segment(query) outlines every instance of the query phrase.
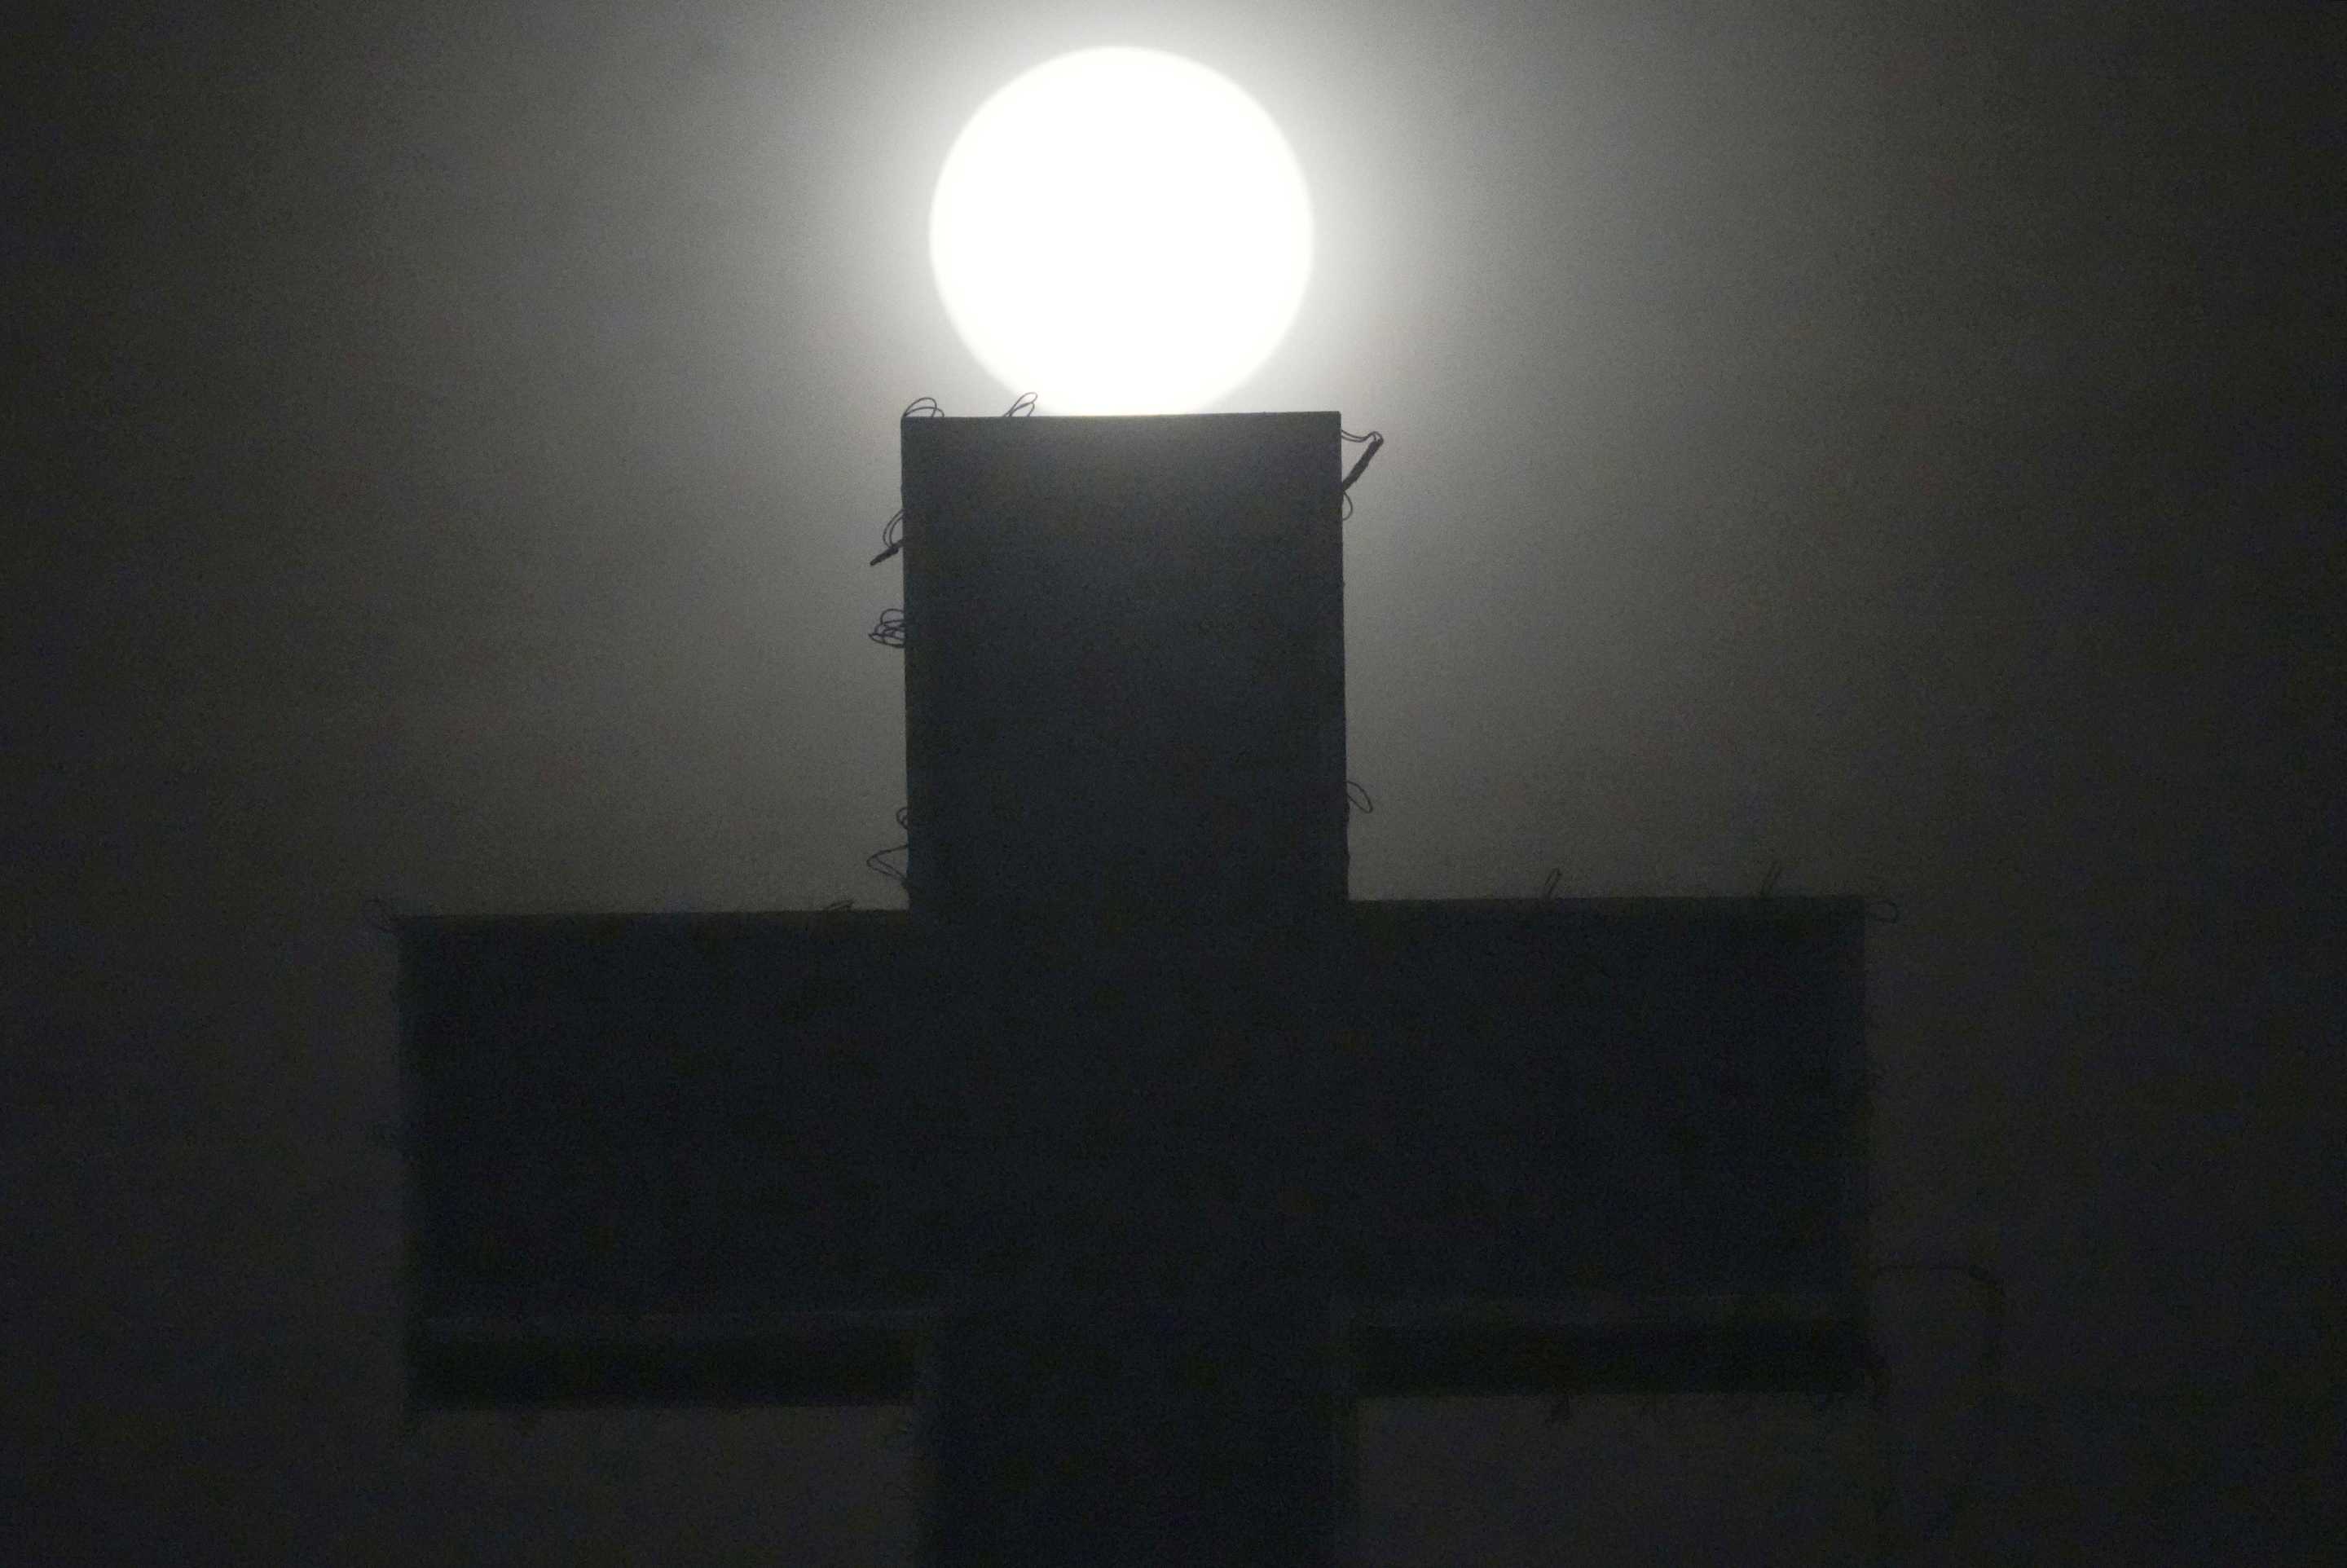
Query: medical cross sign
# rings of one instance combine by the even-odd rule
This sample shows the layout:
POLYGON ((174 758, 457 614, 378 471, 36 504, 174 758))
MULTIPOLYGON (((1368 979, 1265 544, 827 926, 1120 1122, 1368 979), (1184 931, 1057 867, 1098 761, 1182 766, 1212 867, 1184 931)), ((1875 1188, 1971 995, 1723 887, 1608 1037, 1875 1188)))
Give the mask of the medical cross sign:
POLYGON ((409 1366, 425 1403, 918 1399, 928 1450, 924 1551, 938 1568, 978 1564, 1338 1564, 1348 1560, 1349 1401, 1436 1389, 1827 1388, 1855 1378, 1865 1343, 1861 1276, 1862 909, 1853 899, 1353 903, 1328 898, 1324 609, 1276 614, 1259 595, 1329 560, 1322 539, 1264 541, 1293 509, 1300 529, 1333 530, 1335 417, 940 423, 933 473, 907 423, 907 657, 947 657, 957 641, 1030 702, 1076 702, 1026 723, 962 675, 948 734, 917 733, 947 671, 908 670, 912 912, 415 918, 401 925, 405 1069, 412 1158, 409 1366), (924 542, 949 561, 980 533, 1023 538, 1018 580, 1054 592, 1147 594, 1147 561, 1083 559, 1089 536, 1102 550, 1182 555, 1162 593, 1121 617, 1113 594, 1056 621, 1059 653, 1005 640, 1033 607, 978 599, 948 611, 924 542), (1187 517, 1183 539, 1131 524, 1085 536, 1077 514, 1153 507, 1187 517), (983 806, 1076 775, 1090 793, 1064 816, 983 806), (1218 835, 1199 825, 1288 812, 1243 838, 1255 859, 1210 865, 1218 835), (1237 585, 1210 533, 1217 518, 1270 580, 1237 585), (1222 737, 1237 764, 1188 756, 1222 737))

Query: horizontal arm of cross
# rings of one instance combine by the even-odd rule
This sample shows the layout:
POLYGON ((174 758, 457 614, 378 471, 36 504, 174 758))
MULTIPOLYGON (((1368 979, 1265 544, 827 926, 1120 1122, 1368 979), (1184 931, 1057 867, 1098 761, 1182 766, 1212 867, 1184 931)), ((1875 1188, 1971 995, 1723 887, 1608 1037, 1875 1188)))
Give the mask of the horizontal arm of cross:
POLYGON ((416 1273, 411 1348, 441 1389, 551 1399, 565 1389, 811 1399, 900 1392, 936 1323, 958 1303, 1142 1296, 1214 1301, 1298 1289, 1343 1305, 1368 1387, 1543 1387, 1562 1376, 1624 1382, 1818 1381, 1855 1362, 1860 913, 1848 900, 1769 900, 1358 906, 1342 941, 1226 985, 1164 962, 1020 972, 939 964, 903 917, 833 915, 411 922, 403 931, 416 1273))

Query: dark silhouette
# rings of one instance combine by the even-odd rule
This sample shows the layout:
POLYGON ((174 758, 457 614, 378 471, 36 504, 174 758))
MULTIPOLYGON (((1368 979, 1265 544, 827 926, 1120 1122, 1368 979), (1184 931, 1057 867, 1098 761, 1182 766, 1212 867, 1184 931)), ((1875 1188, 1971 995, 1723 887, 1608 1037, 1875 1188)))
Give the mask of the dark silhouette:
POLYGON ((936 1564, 1334 1564, 1347 1554, 1347 1400, 1378 1391, 1622 1389, 1842 1389, 1862 1373, 1861 903, 1777 895, 1740 900, 1346 901, 1339 428, 1326 414, 1102 420, 907 420, 904 429, 909 912, 405 921, 401 938, 415 1191, 410 1357, 419 1395, 432 1401, 924 1399, 929 1446, 928 1553, 936 1564))

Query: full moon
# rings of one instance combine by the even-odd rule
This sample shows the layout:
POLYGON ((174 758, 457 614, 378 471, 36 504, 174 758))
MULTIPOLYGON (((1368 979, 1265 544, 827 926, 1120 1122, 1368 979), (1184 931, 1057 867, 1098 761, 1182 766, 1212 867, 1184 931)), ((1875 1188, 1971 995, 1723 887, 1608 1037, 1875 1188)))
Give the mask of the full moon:
POLYGON ((1020 75, 980 107, 948 152, 935 190, 928 228, 932 265, 947 313, 978 361, 1010 390, 1036 392, 1041 409, 1075 414, 1183 413, 1219 399, 1255 373, 1285 336, 1299 305, 1312 260, 1312 216, 1303 176, 1278 127, 1251 97, 1222 76, 1175 55, 1107 46, 1063 56, 1020 75))

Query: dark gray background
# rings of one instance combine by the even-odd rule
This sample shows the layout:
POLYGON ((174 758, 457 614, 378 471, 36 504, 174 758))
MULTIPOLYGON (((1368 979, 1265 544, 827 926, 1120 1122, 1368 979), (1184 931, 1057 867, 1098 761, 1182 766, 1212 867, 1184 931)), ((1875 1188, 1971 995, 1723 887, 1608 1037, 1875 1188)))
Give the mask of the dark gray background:
MULTIPOLYGON (((897 410, 923 393, 964 414, 1007 405, 954 340, 926 274, 928 185, 961 119, 1009 76, 1064 48, 1119 40, 1178 49, 1234 76, 1289 130, 1317 202, 1319 262, 1293 337, 1228 408, 1332 408, 1389 435, 1348 529, 1350 768, 1379 806, 1353 828, 1356 896, 1604 893, 1802 890, 1895 897, 1905 918, 1875 930, 1877 1221, 1885 1255, 1979 1258, 2009 1286, 2004 1408, 1942 1561, 2301 1561, 2339 1531, 2341 1039, 2339 353, 2338 7, 2243 8, 2222 33, 2170 8, 1919 4, 1163 5, 312 4, 12 9, 7 29, 5 639, 0 1280, 8 1561, 894 1563, 911 1550, 913 1466, 904 1410, 401 1419, 392 949, 360 916, 371 895, 412 910, 758 908, 890 896, 861 866, 902 797, 899 659, 862 638, 897 578, 863 566, 895 497, 897 410)), ((1973 1430, 1976 1304, 1961 1278, 1883 1283, 1890 1409, 1583 1403, 1559 1426, 1537 1400, 1369 1406, 1361 1412, 1367 1560, 1375 1564, 1863 1561, 1873 1477, 1887 1456, 1923 1512, 1958 1474, 1973 1430)))

